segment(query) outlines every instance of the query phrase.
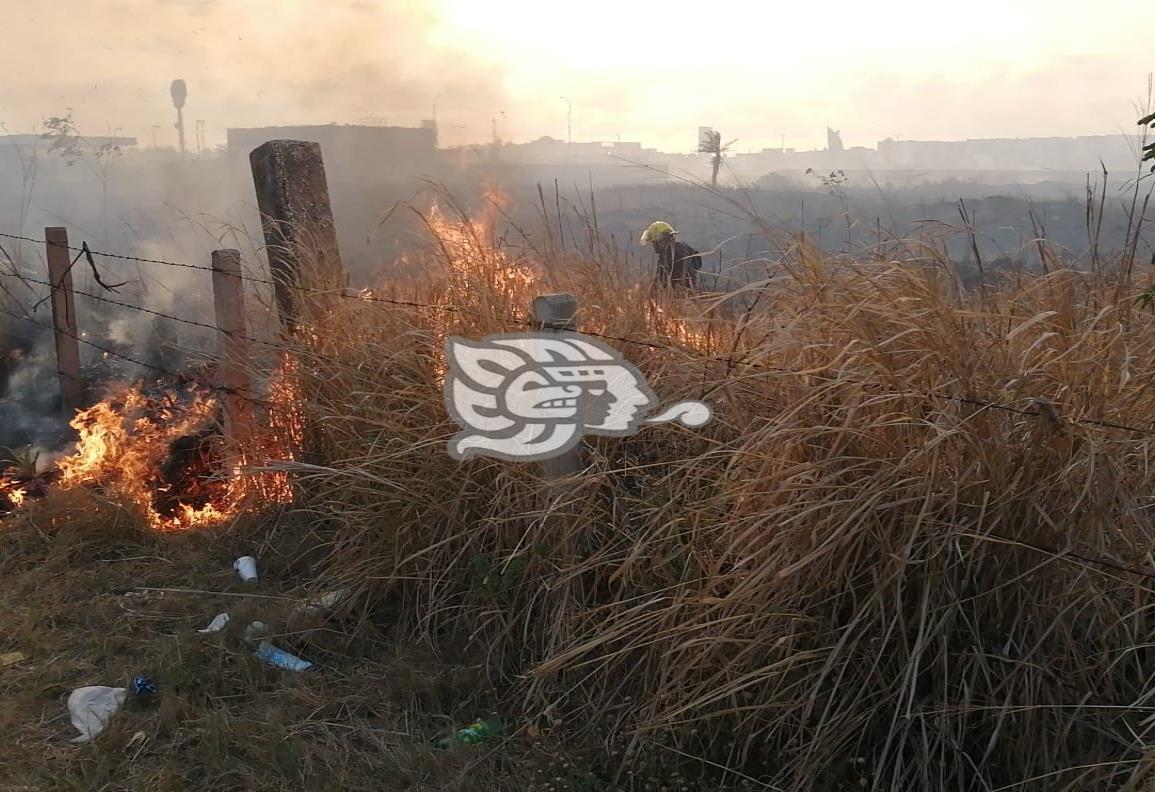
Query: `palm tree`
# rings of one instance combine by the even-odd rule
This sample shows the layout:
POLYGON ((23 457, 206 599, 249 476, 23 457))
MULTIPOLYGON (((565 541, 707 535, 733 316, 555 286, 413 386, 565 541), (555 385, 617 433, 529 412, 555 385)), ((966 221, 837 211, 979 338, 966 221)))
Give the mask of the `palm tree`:
POLYGON ((700 127, 698 152, 711 154, 712 175, 711 186, 716 188, 718 173, 722 163, 723 155, 738 141, 734 139, 722 146, 720 133, 708 127, 700 127))

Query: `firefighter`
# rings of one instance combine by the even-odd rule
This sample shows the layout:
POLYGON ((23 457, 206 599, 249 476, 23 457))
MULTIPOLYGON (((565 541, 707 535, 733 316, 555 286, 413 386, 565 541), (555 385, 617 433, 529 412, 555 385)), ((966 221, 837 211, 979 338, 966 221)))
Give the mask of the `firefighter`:
POLYGON ((657 270, 655 283, 663 286, 697 291, 698 285, 697 271, 701 269, 702 263, 700 254, 695 249, 684 243, 675 239, 676 231, 667 221, 654 221, 641 236, 641 244, 651 244, 657 256, 657 270))

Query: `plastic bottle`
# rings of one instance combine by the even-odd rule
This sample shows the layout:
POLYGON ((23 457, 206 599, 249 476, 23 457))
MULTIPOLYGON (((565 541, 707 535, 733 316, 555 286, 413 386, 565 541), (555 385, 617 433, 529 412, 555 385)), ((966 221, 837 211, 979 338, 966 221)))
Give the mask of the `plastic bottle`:
POLYGON ((499 721, 491 720, 479 720, 458 730, 452 735, 438 741, 438 747, 444 750, 460 744, 475 744, 484 742, 501 733, 501 725, 499 721))
POLYGON ((276 647, 266 641, 260 641, 256 653, 259 658, 275 666, 289 671, 300 672, 307 670, 313 665, 311 662, 276 647))

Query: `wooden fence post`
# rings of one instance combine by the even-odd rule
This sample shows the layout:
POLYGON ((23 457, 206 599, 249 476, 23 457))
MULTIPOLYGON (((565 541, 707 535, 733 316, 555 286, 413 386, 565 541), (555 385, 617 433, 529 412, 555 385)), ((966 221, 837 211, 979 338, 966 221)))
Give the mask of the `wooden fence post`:
POLYGON ((76 319, 72 285, 70 251, 68 247, 67 229, 63 227, 45 227, 45 236, 55 341, 55 345, 62 409, 70 412, 83 407, 84 389, 80 373, 79 334, 76 319))
POLYGON ((344 280, 320 144, 313 142, 286 140, 271 140, 251 151, 250 160, 270 268, 282 324, 288 331, 293 331, 304 314, 306 294, 311 305, 320 302, 316 289, 340 294, 344 280))
MULTIPOLYGON (((532 309, 537 330, 548 330, 558 332, 576 330, 576 316, 578 305, 576 298, 569 293, 555 293, 535 297, 532 309)), ((560 456, 541 461, 540 467, 544 479, 555 480, 579 473, 582 469, 580 445, 560 456)))
POLYGON ((240 251, 232 249, 211 251, 214 305, 216 322, 220 335, 219 351, 221 359, 217 371, 216 384, 225 390, 222 399, 226 440, 240 458, 252 436, 251 382, 246 366, 247 358, 246 327, 240 251))

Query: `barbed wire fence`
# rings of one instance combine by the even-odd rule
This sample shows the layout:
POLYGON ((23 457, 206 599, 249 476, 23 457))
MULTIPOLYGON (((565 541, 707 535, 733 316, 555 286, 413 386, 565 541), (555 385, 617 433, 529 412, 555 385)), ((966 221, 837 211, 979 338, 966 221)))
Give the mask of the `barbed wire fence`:
MULTIPOLYGON (((292 350, 296 341, 294 335, 282 333, 275 341, 242 333, 231 333, 220 326, 156 310, 108 296, 126 284, 107 284, 100 276, 94 258, 104 258, 214 273, 215 267, 91 250, 84 242, 80 247, 66 246, 77 254, 70 267, 84 256, 104 294, 71 289, 70 293, 99 303, 219 334, 222 338, 258 344, 283 354, 292 350)), ((975 408, 977 412, 989 410, 1038 419, 1055 426, 1068 423, 1098 430, 1126 431, 1145 437, 1155 436, 1155 428, 1082 417, 1064 418, 1062 408, 1042 399, 1032 398, 1032 410, 1010 404, 958 395, 914 390, 909 392, 887 391, 888 395, 957 403, 975 408)), ((835 384, 851 382, 877 387, 881 384, 873 380, 848 378, 843 371, 836 377, 828 376, 820 370, 780 367, 738 356, 707 355, 683 346, 578 328, 577 332, 609 342, 689 356, 698 363, 725 363, 725 380, 733 379, 737 370, 744 368, 763 373, 816 378, 835 384)), ((269 401, 254 397, 249 388, 236 388, 221 384, 216 377, 180 371, 143 360, 88 338, 85 334, 73 331, 66 334, 78 343, 113 358, 174 381, 194 382, 200 388, 254 407, 275 408, 269 401)), ((44 298, 29 309, 3 282, 19 280, 35 295, 34 286, 53 290, 60 285, 16 271, 14 263, 11 271, 0 270, 0 290, 16 310, 0 306, 0 314, 47 333, 60 333, 62 329, 34 318, 35 309, 48 298, 44 298)), ((396 309, 417 310, 491 318, 461 306, 388 298, 363 291, 317 289, 294 283, 293 289, 396 309)), ((1155 573, 1103 557, 1078 552, 1072 548, 1051 547, 1024 541, 991 531, 990 538, 1024 547, 1057 559, 1096 566, 1155 581, 1155 573)), ((542 323, 511 315, 500 317, 506 325, 541 330, 542 323)), ((243 282, 276 288, 275 280, 242 274, 243 282)), ((1 232, 0 237, 47 245, 49 240, 1 232)), ((17 401, 8 397, 0 403, 17 401)))
MULTIPOLYGON (((826 377, 819 371, 776 366, 738 356, 703 355, 692 349, 649 339, 630 338, 588 329, 578 329, 581 334, 616 343, 691 356, 699 362, 725 363, 729 372, 744 368, 768 373, 814 377, 834 382, 846 382, 846 377, 826 377)), ((1066 415, 1062 407, 1037 398, 1032 400, 1033 410, 1010 404, 954 394, 916 391, 902 393, 895 391, 890 396, 913 396, 962 404, 982 410, 992 410, 1047 420, 1066 415)), ((458 314, 478 318, 487 318, 480 313, 461 306, 384 297, 365 290, 352 293, 349 289, 329 290, 294 284, 294 290, 389 307, 458 314)), ((105 258, 212 273, 215 269, 210 266, 94 250, 84 243, 79 247, 66 246, 79 257, 87 257, 98 284, 108 293, 115 293, 123 284, 107 285, 100 277, 94 258, 105 258)), ((209 331, 229 335, 217 325, 168 313, 88 291, 72 289, 71 293, 96 302, 209 331)), ((103 354, 167 377, 197 380, 196 376, 141 360, 78 334, 74 337, 78 342, 103 354)), ((1155 428, 1083 417, 1065 418, 1071 423, 1094 428, 1125 431, 1155 437, 1155 428)), ((0 313, 48 332, 57 329, 32 317, 38 304, 30 310, 22 306, 18 312, 0 308, 0 313)), ((285 350, 292 346, 291 338, 283 336, 275 341, 246 334, 234 334, 235 339, 277 350, 285 350)), ((0 277, 52 289, 53 283, 21 272, 0 270, 0 277)), ((266 401, 258 400, 233 388, 202 380, 200 384, 209 390, 236 395, 256 404, 267 405, 266 401)), ((540 327, 536 322, 519 316, 509 315, 500 318, 505 325, 530 329, 540 327)), ((0 231, 0 237, 43 245, 48 244, 47 240, 0 231)), ((275 280, 246 274, 242 276, 246 283, 276 288, 275 280)), ((9 288, 0 289, 20 305, 9 288)))

